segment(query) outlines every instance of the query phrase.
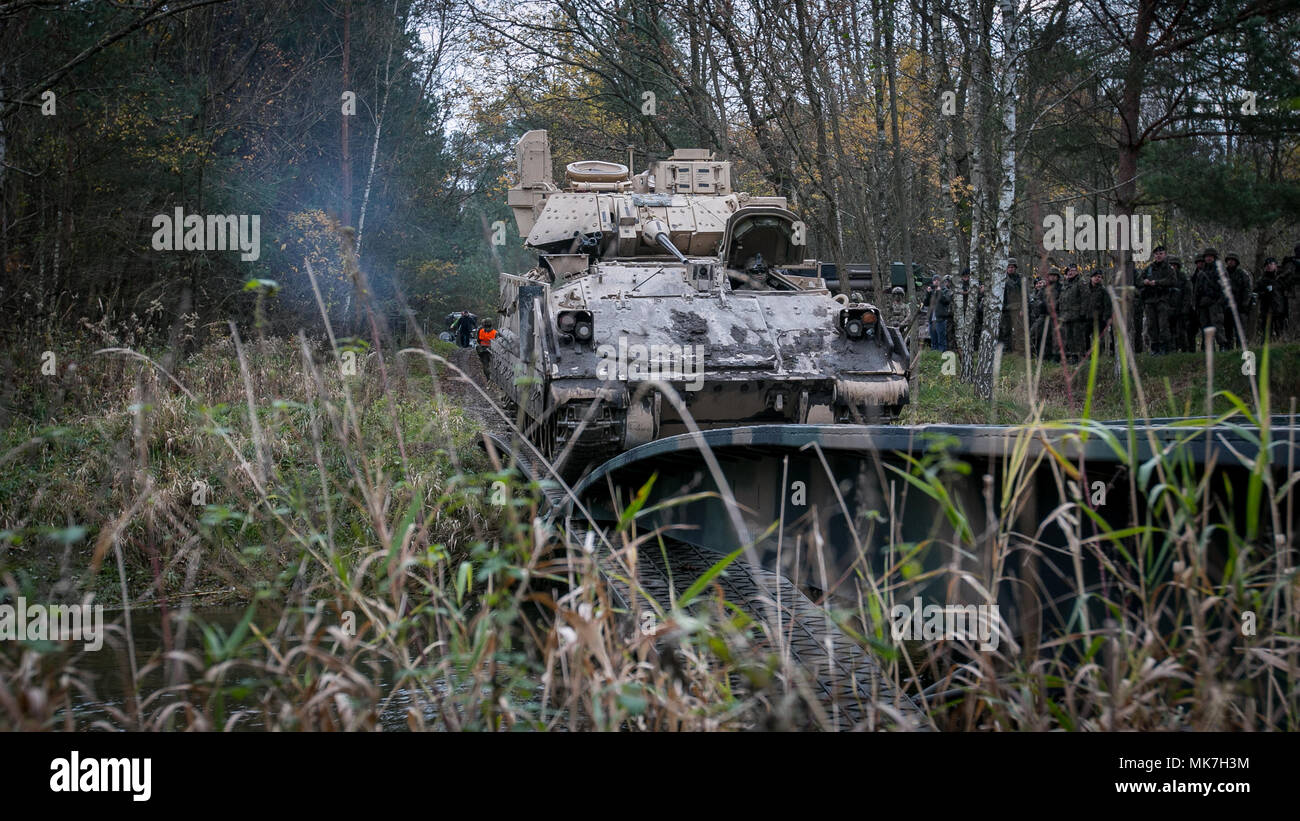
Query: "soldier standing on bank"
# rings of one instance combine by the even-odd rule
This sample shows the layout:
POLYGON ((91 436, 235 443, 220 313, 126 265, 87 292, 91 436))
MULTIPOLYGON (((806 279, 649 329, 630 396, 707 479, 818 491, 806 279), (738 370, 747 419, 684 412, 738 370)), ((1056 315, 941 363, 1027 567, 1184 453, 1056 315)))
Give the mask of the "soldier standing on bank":
POLYGON ((1203 253, 1194 257, 1194 269, 1189 274, 1189 286, 1188 293, 1190 294, 1188 316, 1190 345, 1189 350, 1196 351, 1196 341, 1201 335, 1201 330, 1204 326, 1201 322, 1196 283, 1201 276, 1205 266, 1203 253))
POLYGON ((1170 329, 1174 337, 1174 348, 1180 352, 1194 352, 1195 307, 1191 279, 1182 269, 1181 257, 1171 256, 1167 258, 1176 275, 1176 282, 1169 295, 1170 319, 1170 329))
POLYGON ((1150 352, 1154 354, 1164 354, 1173 350, 1173 335, 1170 328, 1170 308, 1167 299, 1177 282, 1176 273, 1167 260, 1164 246, 1157 246, 1153 252, 1153 261, 1141 275, 1140 290, 1145 312, 1145 327, 1150 344, 1150 352))
POLYGON ((1058 306, 1063 330, 1063 340, 1068 364, 1077 364, 1085 350, 1087 334, 1086 326, 1089 322, 1086 287, 1080 275, 1077 263, 1071 263, 1067 266, 1065 282, 1061 290, 1058 306))
POLYGON ((1043 298, 1043 291, 1046 283, 1043 278, 1034 275, 1032 283, 1032 289, 1029 293, 1027 301, 1029 326, 1029 350, 1025 353, 1029 357, 1037 356, 1041 335, 1041 321, 1043 298))
POLYGON ((1005 284, 1002 307, 1002 316, 999 331, 999 341, 1003 346, 1004 353, 1012 353, 1018 340, 1023 338, 1024 318, 1022 312, 1022 280, 1018 272, 1018 259, 1010 258, 1007 263, 1005 284))
POLYGON ((952 280, 951 276, 945 276, 940 289, 934 299, 934 328, 937 334, 937 342, 931 345, 933 349, 945 353, 949 348, 949 335, 952 322, 953 298, 952 280))
POLYGON ((1166 260, 1171 270, 1170 283, 1164 295, 1164 301, 1168 319, 1169 339, 1167 353, 1180 352, 1182 347, 1182 322, 1185 309, 1183 301, 1182 281, 1180 271, 1180 265, 1175 264, 1175 257, 1166 255, 1166 260))
POLYGON ((1196 292, 1196 270, 1203 269, 1204 263, 1203 256, 1198 255, 1196 259, 1198 267, 1188 274, 1188 282, 1186 292, 1187 318, 1186 325, 1188 351, 1194 352, 1197 350, 1200 337, 1199 311, 1196 292))
POLYGON ((1287 306, 1286 316, 1288 321, 1290 315, 1300 309, 1300 305, 1296 304, 1294 300, 1297 285, 1300 284, 1300 243, 1296 243, 1292 255, 1283 258, 1279 268, 1279 284, 1282 290, 1287 306))
POLYGON ((492 319, 483 319, 482 326, 477 333, 478 348, 477 352, 485 375, 490 374, 491 345, 496 338, 498 332, 494 329, 492 319))
POLYGON ((1085 350, 1091 350, 1091 337, 1097 338, 1097 349, 1100 355, 1110 350, 1106 333, 1112 318, 1111 300, 1103 282, 1103 274, 1099 268, 1090 273, 1086 300, 1088 316, 1088 323, 1086 329, 1090 337, 1085 344, 1085 350))
POLYGON ((1041 345, 1044 358, 1048 360, 1054 359, 1058 356, 1057 340, 1060 318, 1059 309, 1061 289, 1058 270, 1053 268, 1048 271, 1046 282, 1039 295, 1034 322, 1033 341, 1036 351, 1041 345))
POLYGON ((471 341, 471 337, 475 329, 476 321, 474 317, 467 311, 463 311, 452 327, 457 331, 459 347, 464 348, 470 347, 471 341))
POLYGON ((1262 341, 1279 338, 1285 328, 1287 316, 1288 305, 1280 283, 1279 267, 1275 258, 1270 257, 1265 260, 1265 265, 1256 289, 1256 294, 1260 312, 1260 336, 1262 341))
POLYGON ((937 339, 935 324, 935 311, 937 296, 941 289, 939 277, 935 275, 926 287, 923 304, 924 308, 924 313, 929 334, 929 343, 932 350, 936 349, 937 339))
POLYGON ((1207 248, 1202 255, 1204 264, 1198 268, 1194 284, 1195 288, 1199 321, 1203 337, 1204 329, 1215 327, 1216 348, 1223 349, 1226 341, 1224 337, 1224 305, 1226 301, 1216 265, 1218 254, 1215 248, 1207 248))
POLYGON ((915 311, 906 303, 905 290, 899 286, 894 286, 891 291, 891 298, 888 308, 888 324, 899 329, 905 335, 912 322, 915 311))
POLYGON ((1239 256, 1234 251, 1229 251, 1224 258, 1228 278, 1234 307, 1237 313, 1235 318, 1225 315, 1225 331, 1229 342, 1228 347, 1246 346, 1247 341, 1238 339, 1237 332, 1238 320, 1244 333, 1249 334, 1249 320, 1253 303, 1253 278, 1240 264, 1239 256))

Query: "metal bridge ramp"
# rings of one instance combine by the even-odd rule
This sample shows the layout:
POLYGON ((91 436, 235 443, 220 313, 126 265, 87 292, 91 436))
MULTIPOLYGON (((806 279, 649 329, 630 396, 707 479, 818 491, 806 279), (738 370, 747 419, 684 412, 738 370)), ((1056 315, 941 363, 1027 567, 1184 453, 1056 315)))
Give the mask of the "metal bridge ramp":
MULTIPOLYGON (((759 654, 774 655, 784 701, 805 706, 789 714, 799 722, 794 729, 879 730, 932 730, 931 722, 912 700, 886 679, 878 662, 835 623, 829 612, 783 575, 739 558, 713 578, 706 593, 696 598, 686 609, 697 612, 715 603, 719 594, 754 620, 751 637, 759 654)), ((549 514, 546 524, 563 531, 572 546, 590 541, 597 545, 597 559, 615 607, 623 613, 628 630, 641 629, 647 613, 671 615, 685 592, 719 562, 719 553, 681 540, 664 537, 661 549, 638 549, 631 560, 627 551, 612 550, 591 530, 602 525, 582 514, 576 497, 554 481, 541 483, 549 514)), ((498 434, 484 433, 484 438, 499 454, 511 454, 524 478, 538 482, 547 471, 527 447, 513 448, 511 442, 498 434)), ((671 634, 657 646, 657 652, 673 652, 671 634)), ((733 684, 743 688, 744 683, 733 678, 733 684)))

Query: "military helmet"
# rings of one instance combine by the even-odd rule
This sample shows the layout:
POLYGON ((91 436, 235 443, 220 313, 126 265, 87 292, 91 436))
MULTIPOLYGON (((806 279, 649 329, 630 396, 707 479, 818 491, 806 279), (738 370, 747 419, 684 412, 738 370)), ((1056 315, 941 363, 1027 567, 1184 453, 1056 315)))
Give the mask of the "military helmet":
POLYGON ((1217 250, 1212 247, 1205 249, 1202 253, 1202 257, 1214 256, 1216 259, 1219 255, 1217 250))
POLYGON ((1228 260, 1237 260, 1240 264, 1240 259, 1238 255, 1235 251, 1230 251, 1225 254, 1224 259, 1225 263, 1228 260))
POLYGON ((1182 261, 1180 257, 1176 256, 1171 256, 1166 259, 1171 265, 1181 267, 1182 265, 1182 261))
POLYGON ((1008 267, 1012 266, 1016 266, 1018 269, 1018 263, 1016 258, 1009 258, 1007 262, 1008 267))
POLYGON ((891 293, 894 295, 904 295, 905 291, 903 287, 899 286, 892 287, 891 293))

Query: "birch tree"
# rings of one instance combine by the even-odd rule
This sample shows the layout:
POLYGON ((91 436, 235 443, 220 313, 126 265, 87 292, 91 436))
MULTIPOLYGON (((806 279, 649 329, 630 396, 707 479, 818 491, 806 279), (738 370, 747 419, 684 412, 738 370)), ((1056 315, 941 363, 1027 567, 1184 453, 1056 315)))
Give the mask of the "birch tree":
POLYGON ((998 152, 998 169, 999 183, 993 220, 992 283, 986 308, 974 381, 978 396, 991 401, 996 377, 995 368, 1001 354, 997 341, 1006 284, 1006 266, 1010 257, 1012 212, 1015 203, 1017 127, 1016 123, 1017 99, 1021 53, 1018 37, 1019 11, 1015 0, 997 0, 1001 21, 1001 52, 998 69, 998 87, 996 97, 1000 118, 995 124, 999 131, 998 152))

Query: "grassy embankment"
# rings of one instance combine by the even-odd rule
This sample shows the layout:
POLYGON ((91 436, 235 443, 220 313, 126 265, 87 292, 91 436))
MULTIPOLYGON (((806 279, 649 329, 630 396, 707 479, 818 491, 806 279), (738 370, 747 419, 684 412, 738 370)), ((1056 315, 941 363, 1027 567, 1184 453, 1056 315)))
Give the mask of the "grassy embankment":
MULTIPOLYGON (((400 687, 412 728, 728 728, 785 722, 802 713, 796 670, 770 651, 773 628, 704 593, 691 613, 665 612, 654 636, 628 630, 607 607, 603 580, 584 551, 561 532, 535 528, 536 493, 490 467, 471 444, 475 421, 439 390, 452 384, 427 370, 435 352, 389 355, 386 382, 371 359, 357 376, 341 376, 334 352, 283 340, 243 343, 224 338, 172 368, 175 383, 154 364, 129 355, 65 356, 59 377, 41 382, 35 353, 15 351, 11 417, 0 452, 0 575, 6 594, 44 601, 171 602, 176 654, 133 657, 112 637, 134 691, 105 724, 125 728, 225 728, 252 720, 230 706, 241 702, 269 728, 373 728, 400 687), (223 597, 252 602, 243 621, 229 633, 204 624, 198 603, 223 597), (485 498, 494 481, 506 482, 504 505, 485 498), (203 641, 184 643, 189 618, 203 641), (195 481, 207 483, 209 496, 196 504, 195 481), (271 603, 276 616, 266 622, 256 603, 271 603), (345 629, 344 613, 355 615, 355 636, 345 629), (166 685, 140 689, 151 673, 166 685)), ((1230 560, 1226 568, 1206 561, 1209 482, 1172 453, 1148 470, 1129 464, 1136 492, 1162 500, 1125 529, 1091 529, 1082 500, 1066 500, 1054 515, 1083 551, 1101 557, 1112 586, 1112 619, 1047 637, 1033 649, 1007 642, 990 654, 939 642, 921 664, 890 641, 883 599, 907 568, 865 581, 863 604, 837 616, 873 648, 890 680, 918 700, 941 729, 1300 729, 1300 655, 1290 528, 1283 515, 1291 488, 1263 461, 1251 468, 1260 503, 1240 529, 1220 532, 1230 560), (1242 636, 1234 629, 1245 611, 1264 615, 1259 635, 1242 636), (1149 586, 1148 567, 1173 566, 1173 579, 1149 586)), ((5 642, 0 648, 0 727, 51 728, 78 724, 68 705, 99 686, 77 644, 5 642)), ((1141 378, 1150 415, 1201 408, 1206 388, 1197 356, 1123 362, 1132 384, 1141 378)), ((1034 392, 1024 387, 1024 361, 1012 357, 1000 377, 999 422, 1071 417, 1059 366, 1046 366, 1034 392)), ((1292 396, 1297 349, 1275 351, 1258 404, 1237 362, 1221 356, 1215 378, 1216 410, 1240 397, 1244 423, 1292 396)), ((927 354, 913 421, 986 422, 989 410, 927 354)), ((1090 400, 1094 417, 1120 418, 1144 412, 1102 367, 1090 400)), ((1005 509, 1016 510, 1031 472, 1050 471, 1064 488, 1068 465, 1042 459, 1016 464, 1004 480, 1005 509)), ((999 554, 1035 548, 1035 533, 1017 533, 1010 515, 982 535, 999 554)), ((913 479, 932 488, 963 479, 953 466, 923 459, 913 479)), ((630 515, 609 538, 618 549, 648 543, 630 515)), ((1080 409, 1087 401, 1085 371, 1073 385, 1080 409)), ((936 544, 928 549, 970 550, 973 544, 936 544)), ((948 500, 947 519, 966 517, 948 500)))
MULTIPOLYGON (((18 375, 17 412, 0 440, 0 542, 5 552, 1 565, 17 589, 40 598, 72 592, 94 592, 97 602, 120 607, 123 591, 110 541, 122 544, 127 598, 135 605, 183 596, 200 596, 208 603, 252 599, 258 588, 298 566, 303 523, 284 518, 291 511, 310 514, 308 533, 324 529, 356 546, 376 537, 359 510, 367 504, 404 505, 416 494, 435 500, 458 470, 484 468, 481 451, 472 445, 477 426, 450 396, 434 397, 425 363, 394 372, 390 393, 380 390, 377 364, 354 351, 360 375, 348 376, 316 345, 310 347, 314 367, 305 371, 303 351, 296 340, 274 339, 242 345, 247 384, 233 340, 226 336, 195 354, 164 375, 163 354, 95 353, 87 346, 63 358, 58 376, 40 376, 40 362, 18 350, 12 357, 18 375), (366 499, 377 483, 404 475, 382 498, 366 499), (395 434, 393 407, 405 449, 406 464, 395 434), (250 420, 249 390, 256 410, 256 428, 250 420), (260 504, 262 494, 276 503, 269 510, 260 504)), ((437 536, 457 552, 470 534, 458 518, 445 518, 437 536)), ((448 355, 453 346, 438 342, 434 350, 448 355)))
MULTIPOLYGON (((1058 362, 1032 361, 1027 372, 1025 357, 1016 354, 1004 357, 993 404, 978 399, 974 386, 944 372, 943 354, 927 350, 921 356, 918 395, 902 416, 902 423, 989 424, 1020 424, 1036 417, 1043 421, 1081 419, 1085 411, 1090 364, 1086 361, 1066 369, 1058 362)), ((1151 417, 1202 416, 1206 413, 1206 361, 1203 353, 1181 353, 1158 356, 1146 354, 1136 356, 1136 369, 1146 398, 1146 408, 1151 417)), ((1275 413, 1288 413, 1290 397, 1300 397, 1300 342, 1271 347, 1269 383, 1275 413)), ((1239 397, 1250 397, 1252 377, 1242 372, 1247 363, 1240 351, 1219 353, 1214 357, 1213 414, 1223 413, 1234 407, 1224 391, 1239 397)), ((1098 362, 1089 418, 1105 420, 1125 419, 1128 415, 1121 376, 1116 375, 1114 358, 1102 357, 1098 362)), ((1257 375, 1263 348, 1255 346, 1253 367, 1257 375)), ((1142 408, 1134 408, 1140 417, 1142 408)))
MULTIPOLYGON (((410 728, 596 727, 709 728, 735 725, 757 705, 759 696, 733 693, 732 676, 745 668, 770 684, 771 658, 744 653, 742 628, 701 616, 681 636, 683 667, 646 665, 650 639, 627 631, 607 607, 608 593, 590 558, 535 526, 539 494, 492 465, 474 443, 475 422, 454 397, 467 397, 482 377, 469 359, 470 380, 457 380, 450 346, 388 354, 386 380, 375 357, 358 355, 358 375, 342 376, 336 352, 291 340, 236 343, 225 337, 163 372, 165 359, 62 346, 59 375, 41 381, 39 353, 14 350, 7 407, 11 413, 0 456, 0 601, 86 602, 168 607, 159 649, 137 655, 119 610, 103 653, 117 654, 108 677, 126 681, 126 697, 96 726, 133 729, 224 729, 250 725, 275 729, 373 729, 400 698, 410 728), (206 622, 202 606, 224 600, 247 602, 245 617, 232 628, 206 622), (195 481, 207 484, 206 498, 196 497, 195 481)), ((0 642, 0 728, 72 728, 89 720, 72 708, 105 692, 103 657, 88 658, 81 641, 0 642)))

